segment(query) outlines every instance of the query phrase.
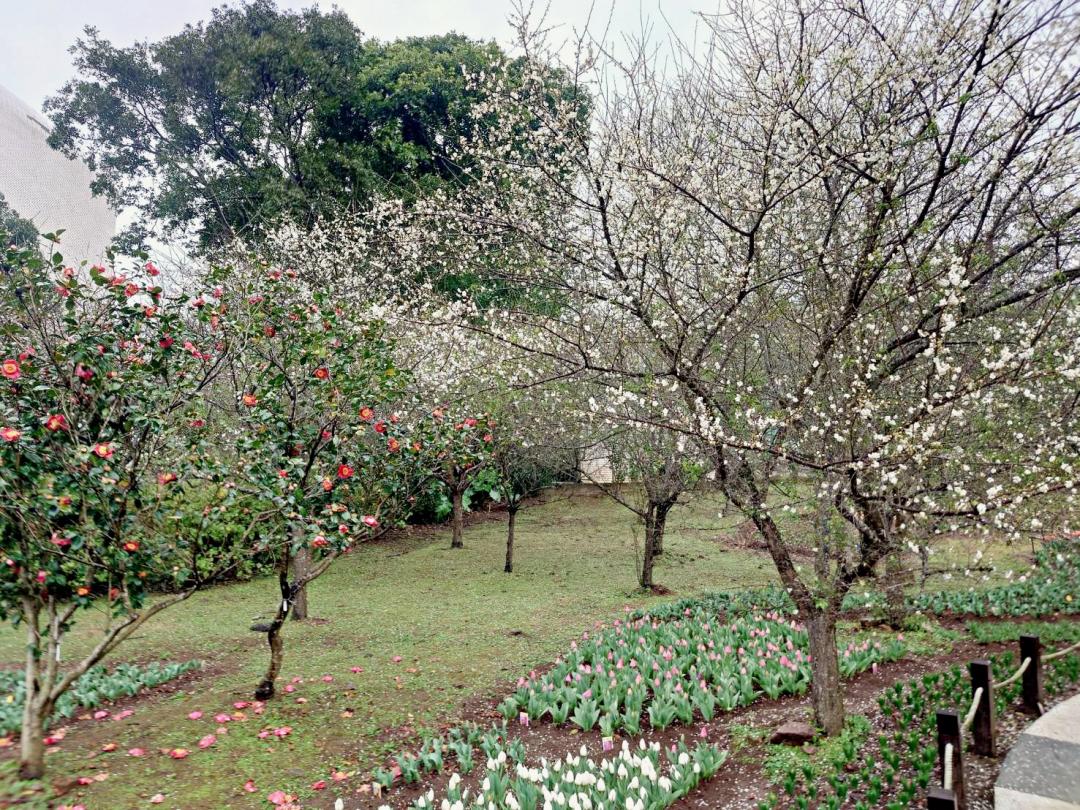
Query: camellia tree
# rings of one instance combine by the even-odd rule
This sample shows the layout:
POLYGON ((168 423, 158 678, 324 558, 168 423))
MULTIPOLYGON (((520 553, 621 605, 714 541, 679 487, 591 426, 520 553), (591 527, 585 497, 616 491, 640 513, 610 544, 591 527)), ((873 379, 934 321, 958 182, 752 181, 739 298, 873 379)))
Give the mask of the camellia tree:
POLYGON ((836 650, 836 617, 845 594, 885 559, 940 528, 973 544, 989 536, 1018 537, 1040 498, 1076 498, 1080 298, 1080 204, 1073 181, 1080 142, 1080 77, 1073 60, 1080 21, 1063 5, 865 2, 852 6, 776 0, 766 10, 734 2, 727 13, 703 18, 708 45, 661 71, 646 46, 619 63, 603 45, 574 50, 590 59, 567 69, 595 98, 591 128, 576 127, 576 109, 555 102, 544 78, 561 53, 523 22, 520 47, 537 66, 512 88, 497 68, 483 74, 501 128, 479 133, 461 162, 475 174, 459 196, 432 200, 410 211, 397 238, 415 255, 456 269, 499 252, 506 283, 547 304, 493 309, 469 301, 432 315, 531 353, 570 378, 631 398, 654 431, 686 436, 708 453, 722 494, 756 527, 809 631, 813 672, 812 698, 818 724, 829 734, 842 730, 844 713, 836 650), (802 531, 793 531, 768 496, 791 470, 819 507, 820 526, 841 525, 810 570, 795 559, 802 531), (534 123, 526 146, 516 121, 534 123))
POLYGON ((213 314, 229 352, 230 387, 223 407, 211 409, 207 418, 235 436, 236 488, 266 505, 269 514, 253 550, 270 553, 278 560, 280 600, 271 622, 252 628, 266 633, 271 653, 269 669, 255 692, 259 699, 271 698, 283 658, 282 626, 288 617, 308 617, 306 587, 355 544, 370 540, 401 522, 410 509, 411 488, 422 480, 419 446, 394 410, 404 396, 406 376, 397 370, 380 322, 354 318, 329 302, 324 294, 306 289, 293 272, 259 265, 239 271, 222 269, 211 275, 222 297, 202 302, 213 314))
POLYGON ((423 438, 413 446, 428 459, 433 479, 443 487, 451 503, 452 539, 450 548, 464 548, 463 531, 466 493, 478 478, 491 464, 496 424, 488 415, 456 417, 454 410, 446 405, 434 408, 428 417, 418 424, 419 435, 423 438))
POLYGON ((20 773, 27 778, 40 777, 44 770, 44 732, 59 698, 83 675, 152 618, 228 573, 239 562, 232 547, 208 541, 206 530, 228 504, 232 491, 223 485, 205 486, 206 455, 191 436, 189 418, 222 365, 201 313, 182 299, 168 300, 156 282, 153 264, 132 278, 97 266, 83 271, 64 266, 59 252, 43 259, 36 250, 8 249, 0 267, 0 615, 26 632, 25 699, 21 732, 20 773), (88 651, 69 661, 62 654, 62 643, 81 615, 92 611, 103 617, 94 622, 88 651), (199 520, 182 520, 181 503, 191 485, 200 487, 203 506, 199 520), (148 583, 172 583, 168 595, 149 596, 148 583))

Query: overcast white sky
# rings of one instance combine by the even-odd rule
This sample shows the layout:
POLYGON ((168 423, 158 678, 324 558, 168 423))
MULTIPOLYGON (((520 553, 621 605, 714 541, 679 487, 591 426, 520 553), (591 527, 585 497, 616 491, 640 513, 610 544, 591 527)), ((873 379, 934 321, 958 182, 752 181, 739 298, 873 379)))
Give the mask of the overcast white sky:
MULTIPOLYGON (((140 40, 155 40, 180 30, 184 24, 207 18, 211 9, 223 3, 215 0, 0 0, 0 83, 39 111, 45 97, 60 87, 74 72, 67 50, 86 25, 93 25, 117 45, 127 45, 140 40)), ((492 39, 507 46, 510 34, 506 21, 511 8, 510 0, 339 0, 336 5, 345 10, 366 34, 384 39, 458 31, 476 38, 492 39)), ((597 0, 593 17, 605 19, 612 14, 612 31, 640 32, 642 19, 651 20, 656 35, 672 30, 682 38, 692 38, 695 11, 716 9, 716 0, 597 0)), ((549 0, 548 23, 561 23, 569 36, 573 26, 583 26, 589 12, 590 0, 549 0)), ((300 8, 315 5, 328 9, 335 3, 328 2, 277 0, 280 7, 300 8)), ((543 7, 546 0, 537 0, 537 8, 543 7)))

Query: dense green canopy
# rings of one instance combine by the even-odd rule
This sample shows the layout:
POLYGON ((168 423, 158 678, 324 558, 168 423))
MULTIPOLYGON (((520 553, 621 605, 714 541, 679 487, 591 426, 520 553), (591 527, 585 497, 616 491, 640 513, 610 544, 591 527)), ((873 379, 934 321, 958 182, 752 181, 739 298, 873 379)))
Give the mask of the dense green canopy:
POLYGON ((236 234, 250 236, 285 219, 305 224, 323 215, 361 206, 378 190, 408 196, 453 180, 454 172, 440 145, 459 134, 478 92, 470 88, 466 75, 485 69, 502 56, 497 46, 452 34, 383 43, 366 38, 341 10, 278 10, 271 0, 256 0, 241 6, 215 8, 211 18, 161 40, 117 48, 90 26, 72 48, 78 74, 44 104, 56 125, 49 142, 69 156, 80 156, 97 172, 96 189, 118 207, 134 206, 172 236, 186 233, 208 248, 236 234))

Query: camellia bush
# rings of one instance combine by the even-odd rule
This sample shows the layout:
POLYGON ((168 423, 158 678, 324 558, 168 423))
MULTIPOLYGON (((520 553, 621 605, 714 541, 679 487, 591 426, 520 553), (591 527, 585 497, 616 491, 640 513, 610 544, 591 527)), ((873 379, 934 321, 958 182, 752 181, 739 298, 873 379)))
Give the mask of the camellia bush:
POLYGON ((236 467, 224 469, 240 491, 262 505, 259 534, 251 550, 277 559, 280 596, 273 618, 252 628, 266 633, 271 652, 269 669, 256 690, 257 699, 271 698, 284 655, 281 628, 288 617, 307 618, 306 586, 356 543, 370 540, 403 521, 409 510, 424 453, 395 408, 406 397, 406 375, 397 370, 380 322, 354 317, 334 305, 322 292, 307 288, 292 271, 258 265, 217 271, 210 278, 220 296, 194 302, 208 310, 228 350, 231 387, 218 393, 218 407, 209 407, 202 423, 206 431, 235 436, 236 467))
POLYGON ((24 778, 40 777, 44 769, 43 729, 69 689, 93 667, 151 618, 211 583, 238 563, 232 552, 204 541, 205 531, 232 495, 226 486, 205 486, 206 455, 190 451, 188 419, 222 365, 204 314, 184 297, 169 300, 157 283, 152 263, 132 277, 100 267, 78 270, 66 266, 59 252, 45 260, 36 251, 8 249, 0 266, 0 615, 26 634, 20 770, 24 778), (93 607, 97 615, 87 653, 65 660, 61 644, 82 612, 93 607), (176 519, 191 484, 198 484, 204 499, 199 522, 176 519), (170 595, 150 599, 147 581, 172 583, 170 595))
POLYGON ((445 489, 451 502, 452 530, 451 548, 463 548, 463 521, 466 493, 485 470, 492 469, 495 422, 487 416, 459 415, 447 406, 441 406, 432 410, 428 418, 420 423, 426 456, 430 461, 432 475, 445 489))

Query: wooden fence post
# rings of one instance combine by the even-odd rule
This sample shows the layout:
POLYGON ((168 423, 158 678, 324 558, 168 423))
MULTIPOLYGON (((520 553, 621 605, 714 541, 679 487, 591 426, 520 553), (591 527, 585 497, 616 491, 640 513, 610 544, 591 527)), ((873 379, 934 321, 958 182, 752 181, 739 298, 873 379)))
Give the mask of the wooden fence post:
POLYGON ((946 746, 952 743, 952 760, 951 771, 952 777, 951 790, 954 795, 955 807, 961 810, 965 807, 965 792, 962 750, 962 738, 961 719, 958 712, 950 710, 937 710, 936 715, 939 760, 944 780, 946 746))
POLYGON ((1042 704, 1044 697, 1041 658, 1041 648, 1040 637, 1033 635, 1021 635, 1020 640, 1020 661, 1030 657, 1031 662, 1022 677, 1022 683, 1023 711, 1037 716, 1042 714, 1042 704))
POLYGON ((972 725, 973 751, 981 756, 996 757, 996 723, 991 664, 989 660, 980 659, 970 662, 969 667, 973 695, 980 687, 983 691, 976 708, 972 725))
POLYGON ((927 810, 958 810, 958 806, 953 791, 938 787, 933 787, 929 789, 927 797, 927 810))

